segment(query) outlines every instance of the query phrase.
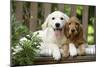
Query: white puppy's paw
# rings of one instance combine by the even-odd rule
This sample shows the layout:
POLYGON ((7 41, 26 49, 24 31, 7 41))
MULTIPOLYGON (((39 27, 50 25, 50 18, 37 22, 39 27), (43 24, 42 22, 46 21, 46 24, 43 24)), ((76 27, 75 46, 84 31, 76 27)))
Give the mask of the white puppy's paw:
POLYGON ((51 56, 51 50, 49 49, 44 49, 40 51, 40 55, 43 56, 51 56))
POLYGON ((70 43, 69 46, 69 52, 71 57, 72 55, 72 57, 77 55, 77 50, 74 44, 72 43, 70 43))
POLYGON ((54 50, 53 52, 53 56, 54 60, 60 60, 61 59, 61 55, 59 50, 54 50))

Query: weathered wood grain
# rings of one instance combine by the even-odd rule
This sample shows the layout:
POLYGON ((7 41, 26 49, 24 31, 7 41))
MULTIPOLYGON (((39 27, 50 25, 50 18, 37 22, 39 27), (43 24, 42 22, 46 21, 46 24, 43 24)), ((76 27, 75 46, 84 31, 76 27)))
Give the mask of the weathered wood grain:
POLYGON ((51 57, 36 57, 36 60, 34 62, 35 65, 39 65, 48 64, 53 64, 66 63, 72 63, 81 62, 85 62, 96 61, 96 56, 94 55, 88 55, 86 56, 81 56, 71 57, 65 58, 61 58, 61 60, 57 61, 56 61, 51 57))

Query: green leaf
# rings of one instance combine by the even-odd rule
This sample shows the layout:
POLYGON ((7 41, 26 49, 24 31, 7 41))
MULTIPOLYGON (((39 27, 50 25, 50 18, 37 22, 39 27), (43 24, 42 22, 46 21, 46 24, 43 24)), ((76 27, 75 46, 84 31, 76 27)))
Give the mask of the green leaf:
POLYGON ((94 29, 92 25, 89 25, 88 28, 88 34, 94 34, 94 29))

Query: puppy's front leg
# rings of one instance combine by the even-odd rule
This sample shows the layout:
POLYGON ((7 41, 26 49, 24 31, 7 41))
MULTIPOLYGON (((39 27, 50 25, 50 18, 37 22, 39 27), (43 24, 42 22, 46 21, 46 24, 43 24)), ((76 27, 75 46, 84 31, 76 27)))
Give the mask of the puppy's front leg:
POLYGON ((60 51, 62 55, 62 57, 68 57, 69 55, 69 48, 68 44, 64 44, 60 49, 60 51))
POLYGON ((85 55, 85 44, 81 44, 80 46, 79 44, 78 51, 78 55, 85 55))
POLYGON ((72 55, 72 57, 77 55, 77 48, 76 50, 75 44, 71 43, 69 45, 69 52, 71 57, 72 55))
POLYGON ((58 46, 53 46, 52 49, 52 53, 54 60, 60 60, 61 59, 61 55, 60 50, 58 46))

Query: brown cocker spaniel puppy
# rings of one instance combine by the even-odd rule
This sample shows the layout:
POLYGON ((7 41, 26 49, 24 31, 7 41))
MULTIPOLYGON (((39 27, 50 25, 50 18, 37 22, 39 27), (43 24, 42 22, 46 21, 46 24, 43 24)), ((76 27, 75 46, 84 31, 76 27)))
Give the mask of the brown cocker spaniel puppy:
POLYGON ((83 31, 82 26, 78 18, 76 17, 71 17, 68 22, 68 24, 67 22, 64 29, 64 33, 66 37, 69 41, 69 43, 73 43, 78 50, 77 49, 77 54, 80 55, 85 55, 85 41, 83 37, 83 31))

